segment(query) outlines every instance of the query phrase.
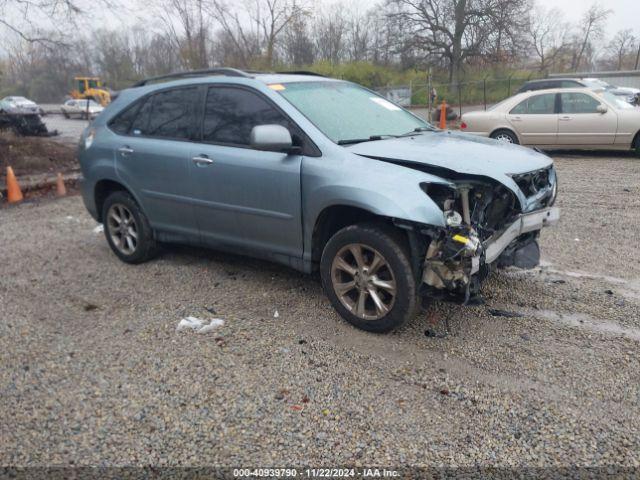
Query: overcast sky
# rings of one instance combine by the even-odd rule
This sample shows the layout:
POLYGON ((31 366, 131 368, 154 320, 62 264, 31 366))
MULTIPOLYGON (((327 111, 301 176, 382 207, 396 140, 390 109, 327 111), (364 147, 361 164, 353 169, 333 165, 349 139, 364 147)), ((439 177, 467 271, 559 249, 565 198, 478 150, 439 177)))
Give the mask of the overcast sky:
MULTIPOLYGON (((606 30, 606 36, 610 37, 620 30, 630 28, 640 34, 640 0, 608 0, 599 2, 601 5, 614 11, 609 17, 606 30)), ((573 22, 578 21, 584 12, 593 3, 583 0, 536 0, 538 4, 550 9, 556 7, 563 11, 567 20, 573 22)))

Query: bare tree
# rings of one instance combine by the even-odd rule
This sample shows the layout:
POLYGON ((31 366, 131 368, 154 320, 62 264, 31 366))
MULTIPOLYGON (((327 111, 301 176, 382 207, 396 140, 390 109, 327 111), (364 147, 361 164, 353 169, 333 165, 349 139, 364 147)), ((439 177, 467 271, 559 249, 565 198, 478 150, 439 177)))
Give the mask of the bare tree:
POLYGON ((504 34, 512 30, 506 25, 516 20, 515 15, 522 11, 520 0, 390 0, 388 16, 404 26, 411 34, 411 42, 408 46, 420 49, 428 56, 445 59, 449 73, 449 82, 454 88, 459 82, 464 62, 485 53, 490 40, 499 29, 504 34))
POLYGON ((314 35, 318 58, 329 62, 332 64, 338 64, 344 57, 348 23, 343 11, 335 5, 328 8, 327 12, 319 14, 316 18, 314 24, 314 35))
POLYGON ((205 11, 204 0, 159 0, 158 6, 160 11, 160 17, 171 40, 175 43, 185 69, 201 69, 209 66, 208 44, 210 28, 208 15, 205 11))
POLYGON ((540 7, 533 10, 530 20, 528 33, 531 47, 538 59, 538 70, 544 72, 556 67, 559 58, 563 55, 570 44, 569 31, 570 31, 569 24, 565 22, 561 11, 555 8, 548 10, 540 7))
POLYGON ((607 19, 612 12, 611 10, 605 9, 597 3, 594 3, 584 14, 578 27, 579 32, 583 33, 577 39, 577 45, 576 54, 573 59, 572 66, 572 70, 577 71, 583 60, 586 53, 594 51, 593 42, 601 38, 604 33, 604 28, 607 19))
POLYGON ((607 51, 613 59, 613 66, 616 70, 620 70, 623 68, 625 61, 628 57, 635 56, 636 48, 636 39, 631 29, 625 29, 617 32, 617 33, 609 43, 606 48, 607 51))
POLYGON ((284 60, 289 64, 294 66, 309 65, 313 63, 315 58, 315 54, 313 42, 310 36, 306 23, 303 19, 296 19, 288 26, 285 32, 282 48, 284 60))

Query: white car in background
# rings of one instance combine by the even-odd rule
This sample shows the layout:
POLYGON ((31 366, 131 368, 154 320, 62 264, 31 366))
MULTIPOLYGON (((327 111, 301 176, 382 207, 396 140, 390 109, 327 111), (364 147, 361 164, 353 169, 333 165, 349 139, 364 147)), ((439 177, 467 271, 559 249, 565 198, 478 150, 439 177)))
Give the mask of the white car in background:
POLYGON ((0 111, 12 114, 41 114, 41 108, 34 102, 22 96, 8 96, 0 100, 0 111))
POLYGON ((510 143, 549 149, 593 149, 624 150, 635 149, 640 156, 640 109, 628 103, 624 99, 605 90, 592 90, 583 88, 535 90, 518 94, 505 100, 485 111, 466 112, 461 119, 461 131, 510 143))
POLYGON ((105 109, 99 104, 92 100, 80 99, 68 99, 60 108, 66 119, 76 115, 79 118, 94 118, 105 109))

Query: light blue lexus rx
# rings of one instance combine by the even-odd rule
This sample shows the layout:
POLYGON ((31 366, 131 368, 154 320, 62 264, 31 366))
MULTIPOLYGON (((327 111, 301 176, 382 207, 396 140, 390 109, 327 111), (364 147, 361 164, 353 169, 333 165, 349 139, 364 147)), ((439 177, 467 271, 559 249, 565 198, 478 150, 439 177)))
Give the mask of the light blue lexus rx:
POLYGON ((189 243, 276 261, 305 272, 319 270, 325 292, 339 314, 356 327, 382 333, 404 324, 426 300, 443 299, 467 302, 479 293, 480 285, 494 267, 515 266, 527 269, 539 264, 539 230, 558 221, 559 211, 554 206, 558 185, 552 160, 540 152, 491 140, 436 129, 418 117, 373 92, 352 83, 303 72, 273 73, 249 73, 227 67, 151 78, 123 91, 84 132, 79 146, 84 204, 93 217, 104 225, 106 239, 115 254, 126 263, 139 263, 154 257, 161 242, 189 243))

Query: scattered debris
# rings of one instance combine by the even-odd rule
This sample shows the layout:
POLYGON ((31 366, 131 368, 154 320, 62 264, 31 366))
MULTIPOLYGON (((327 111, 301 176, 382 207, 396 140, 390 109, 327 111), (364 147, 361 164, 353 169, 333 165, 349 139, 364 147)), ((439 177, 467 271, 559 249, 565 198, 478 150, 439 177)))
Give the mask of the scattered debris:
POLYGON ((185 318, 181 319, 176 330, 177 331, 181 331, 186 329, 199 330, 202 326, 202 320, 198 319, 199 318, 189 316, 185 318))
POLYGON ((530 339, 529 335, 525 333, 524 333, 520 335, 521 338, 526 341, 529 341, 530 339))
POLYGON ((604 293, 609 295, 613 295, 615 293, 612 290, 608 289, 607 288, 604 292, 604 293))
POLYGON ((99 224, 99 225, 95 227, 92 231, 97 234, 105 232, 104 231, 104 226, 103 224, 99 224))
POLYGON ((88 312, 91 311, 95 310, 99 308, 98 306, 94 304, 89 303, 84 305, 84 311, 88 312))
POLYGON ((623 188, 623 191, 626 192, 630 192, 630 189, 628 188, 623 188))
POLYGON ((205 310, 212 314, 217 314, 217 312, 215 308, 213 307, 204 307, 205 310))
POLYGON ((204 324, 203 320, 195 317, 190 316, 185 318, 181 319, 175 331, 181 331, 186 329, 190 329, 195 331, 199 333, 207 333, 211 331, 224 325, 224 320, 216 318, 212 319, 209 324, 204 324))
POLYGON ((562 279, 555 279, 550 281, 552 282, 550 283, 559 284, 565 284, 566 282, 566 280, 562 279))
POLYGON ((301 339, 297 342, 301 345, 307 344, 309 342, 305 341, 307 340, 301 339))
POLYGON ((224 325, 224 320, 217 318, 213 318, 209 324, 204 326, 198 330, 198 333, 202 334, 207 333, 224 325))
POLYGON ((498 309, 489 309, 488 312, 493 316, 511 318, 519 318, 524 316, 523 314, 516 312, 509 311, 498 309))
POLYGON ((301 411, 305 408, 303 406, 299 405, 292 405, 290 408, 295 411, 301 411))
POLYGON ((279 318, 279 314, 278 310, 275 310, 273 317, 275 318, 279 318))
POLYGON ((440 390, 440 394, 448 396, 450 393, 450 392, 447 388, 443 388, 440 390))

